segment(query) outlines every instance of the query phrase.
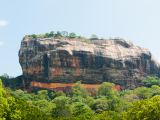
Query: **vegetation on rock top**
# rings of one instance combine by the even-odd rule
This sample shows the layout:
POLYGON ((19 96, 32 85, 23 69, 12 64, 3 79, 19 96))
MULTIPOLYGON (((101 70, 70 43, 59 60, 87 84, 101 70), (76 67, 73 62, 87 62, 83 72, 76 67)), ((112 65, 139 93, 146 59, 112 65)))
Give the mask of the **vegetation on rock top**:
MULTIPOLYGON (((75 36, 77 35, 73 32, 72 31, 69 35, 67 31, 60 31, 62 32, 58 31, 57 32, 56 34, 54 31, 49 32, 51 33, 47 33, 38 35, 34 34, 30 35, 26 35, 25 37, 31 37, 36 38, 43 37, 47 38, 52 37, 61 37, 65 38, 63 37, 75 38, 84 39, 97 40, 98 38, 99 37, 95 34, 93 34, 92 33, 91 38, 87 38, 82 36, 75 36)), ((111 37, 109 38, 110 40, 113 39, 111 40, 118 39, 125 40, 122 38, 116 37, 112 39, 111 37)), ((100 40, 103 40, 105 38, 101 37, 100 40)))

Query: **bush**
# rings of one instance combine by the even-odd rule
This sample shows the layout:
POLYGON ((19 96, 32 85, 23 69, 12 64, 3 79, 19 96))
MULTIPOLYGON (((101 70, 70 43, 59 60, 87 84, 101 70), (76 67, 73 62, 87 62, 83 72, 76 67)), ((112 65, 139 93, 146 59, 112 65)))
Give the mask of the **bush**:
POLYGON ((97 39, 98 39, 97 35, 93 34, 92 33, 91 38, 92 40, 97 39))
POLYGON ((59 31, 57 31, 56 37, 62 37, 61 32, 59 31))
POLYGON ((49 37, 49 33, 46 33, 45 36, 47 39, 49 37))
POLYGON ((30 35, 34 38, 36 38, 38 37, 34 34, 30 35))
POLYGON ((51 31, 49 35, 51 38, 54 34, 54 31, 51 31))
POLYGON ((133 91, 129 90, 130 89, 126 89, 120 92, 120 96, 124 96, 126 94, 131 95, 129 94, 133 94, 133 91))
POLYGON ((72 31, 69 35, 70 38, 75 38, 76 36, 77 35, 73 32, 72 31))
POLYGON ((149 87, 153 86, 151 85, 156 85, 160 86, 160 79, 156 77, 146 76, 148 77, 141 82, 144 83, 144 86, 149 87))
POLYGON ((61 35, 65 37, 68 36, 68 32, 67 31, 63 31, 62 30, 61 35))

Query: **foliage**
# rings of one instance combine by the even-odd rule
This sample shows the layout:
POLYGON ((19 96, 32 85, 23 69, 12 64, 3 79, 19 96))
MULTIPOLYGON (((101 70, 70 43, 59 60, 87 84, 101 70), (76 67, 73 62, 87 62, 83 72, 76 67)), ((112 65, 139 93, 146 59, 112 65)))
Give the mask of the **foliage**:
POLYGON ((54 34, 54 31, 51 31, 49 35, 51 38, 54 34))
POLYGON ((77 103, 74 107, 74 111, 73 109, 74 113, 72 114, 77 117, 77 116, 82 115, 83 115, 87 112, 87 108, 85 108, 85 105, 81 103, 77 103))
POLYGON ((83 42, 88 44, 92 44, 94 43, 87 42, 83 42))
POLYGON ((144 86, 149 87, 153 86, 151 85, 156 85, 160 86, 160 79, 155 77, 147 76, 148 77, 141 82, 144 83, 144 86))
MULTIPOLYGON (((115 83, 103 82, 97 90, 96 96, 91 97, 91 95, 84 87, 79 80, 73 87, 72 85, 71 91, 65 94, 63 91, 56 92, 52 91, 49 94, 47 90, 41 90, 36 93, 27 93, 27 91, 19 90, 12 91, 7 87, 2 88, 2 82, 0 82, 0 119, 5 118, 8 120, 16 119, 17 120, 23 119, 50 120, 80 120, 84 119, 93 120, 123 120, 152 119, 159 119, 159 115, 160 87, 157 85, 152 85, 151 88, 141 87, 134 89, 134 92, 128 89, 119 92, 113 88, 114 84, 115 83), (157 117, 153 117, 152 114, 155 116, 157 117), (142 99, 141 101, 137 99, 142 99)), ((3 78, 4 77, 8 79, 10 77, 4 74, 3 78)))
POLYGON ((126 94, 131 95, 129 94, 134 94, 132 93, 134 92, 128 89, 124 89, 126 90, 121 91, 120 96, 124 96, 126 94))
POLYGON ((56 106, 54 108, 53 106, 52 112, 52 116, 56 118, 59 117, 70 117, 71 115, 71 108, 69 104, 66 104, 66 101, 61 100, 57 100, 56 102, 56 106))
POLYGON ((61 35, 66 37, 67 35, 68 37, 68 32, 67 31, 63 31, 62 30, 61 35))
POLYGON ((108 98, 111 94, 112 96, 112 92, 115 90, 111 88, 115 85, 114 83, 104 82, 103 82, 98 89, 97 94, 100 95, 108 96, 108 98))
MULTIPOLYGON (((61 32, 59 31, 58 30, 56 34, 54 31, 52 31, 49 33, 37 35, 33 34, 31 35, 27 35, 24 37, 34 37, 32 38, 44 37, 48 38, 49 37, 67 37, 68 36, 68 32, 66 31, 61 31, 61 32)), ((75 38, 86 39, 90 39, 82 36, 75 36, 77 35, 73 32, 69 34, 69 37, 71 38, 75 38)))
POLYGON ((93 34, 91 36, 92 41, 94 39, 98 39, 97 35, 93 34))
POLYGON ((76 36, 77 38, 84 39, 90 39, 88 38, 81 36, 76 36))
POLYGON ((57 42, 57 47, 62 47, 60 46, 64 45, 59 42, 57 42))
POLYGON ((145 87, 139 87, 135 89, 134 88, 134 93, 139 97, 142 99, 146 99, 150 97, 149 89, 148 89, 145 87))
POLYGON ((155 96, 156 95, 160 95, 160 87, 156 85, 152 85, 151 88, 149 88, 151 92, 150 95, 151 93, 151 97, 155 96))
POLYGON ((129 101, 134 101, 135 98, 138 98, 136 94, 124 94, 126 95, 122 96, 124 100, 129 101))
POLYGON ((116 111, 112 111, 108 110, 110 111, 105 111, 100 114, 98 114, 95 118, 94 116, 94 120, 112 120, 110 119, 114 116, 115 112, 116 111))
POLYGON ((60 31, 57 31, 56 37, 62 37, 62 35, 60 31))
POLYGON ((144 100, 134 102, 132 109, 127 112, 123 113, 123 120, 159 120, 160 118, 160 110, 159 112, 160 106, 160 96, 158 95, 155 96, 150 99, 149 98, 144 100))
POLYGON ((51 91, 49 95, 50 100, 51 99, 54 99, 56 97, 56 93, 53 91, 51 91))
POLYGON ((42 118, 42 114, 38 109, 38 108, 34 106, 30 106, 24 99, 21 99, 17 97, 7 96, 7 95, 6 91, 2 88, 2 83, 0 78, 0 118, 10 120, 16 119, 17 120, 21 120, 21 119, 25 120, 32 119, 40 119, 42 118))
POLYGON ((38 37, 34 34, 30 35, 34 38, 36 38, 38 37))
POLYGON ((76 37, 76 34, 73 32, 72 31, 69 35, 70 38, 72 38, 76 37))
POLYGON ((108 102, 106 98, 107 97, 102 97, 99 99, 97 99, 94 101, 93 102, 90 106, 93 110, 95 110, 96 113, 102 113, 103 111, 107 111, 109 107, 108 102))
POLYGON ((22 81, 23 80, 12 78, 14 77, 9 77, 5 72, 1 77, 0 75, 0 79, 1 79, 3 84, 5 87, 9 87, 13 90, 15 90, 19 85, 20 87, 20 85, 22 81))
POLYGON ((49 37, 49 33, 46 33, 45 36, 47 39, 49 37))
POLYGON ((77 96, 82 96, 83 98, 87 98, 86 97, 91 95, 90 92, 87 91, 84 86, 81 85, 81 81, 79 81, 75 83, 73 87, 72 85, 72 90, 70 94, 70 96, 74 97, 73 96, 79 97, 77 96))

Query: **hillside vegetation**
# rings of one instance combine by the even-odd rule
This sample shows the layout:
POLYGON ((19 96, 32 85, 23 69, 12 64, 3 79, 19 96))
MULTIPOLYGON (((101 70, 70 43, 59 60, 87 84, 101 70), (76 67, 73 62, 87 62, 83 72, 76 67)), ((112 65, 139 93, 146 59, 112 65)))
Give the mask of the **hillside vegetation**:
MULTIPOLYGON (((53 91, 49 93, 45 90, 38 91, 37 94, 33 93, 27 93, 27 91, 17 90, 12 90, 8 87, 2 87, 2 83, 0 79, 0 119, 5 120, 34 120, 32 119, 39 120, 97 120, 145 120, 143 119, 150 120, 160 120, 160 102, 159 104, 160 98, 160 88, 158 84, 160 80, 157 78, 148 76, 143 82, 144 83, 144 87, 139 87, 133 90, 126 89, 120 92, 112 88, 114 83, 105 82, 101 84, 101 86, 97 89, 95 97, 91 97, 89 92, 81 85, 81 81, 78 81, 72 88, 71 92, 69 94, 68 92, 64 93, 60 91, 56 93, 53 91)), ((5 86, 9 85, 8 81, 13 82, 10 78, 6 76, 0 76, 5 86)))

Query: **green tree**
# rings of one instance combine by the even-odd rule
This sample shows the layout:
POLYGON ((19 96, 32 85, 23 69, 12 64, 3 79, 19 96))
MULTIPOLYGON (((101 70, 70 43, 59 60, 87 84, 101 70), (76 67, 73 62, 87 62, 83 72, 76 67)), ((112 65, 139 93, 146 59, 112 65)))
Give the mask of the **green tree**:
POLYGON ((34 106, 30 106, 24 99, 16 98, 18 97, 7 96, 7 92, 2 88, 2 83, 0 78, 0 118, 8 120, 23 120, 21 119, 25 120, 34 119, 40 120, 42 118, 42 114, 38 109, 38 108, 34 106))
POLYGON ((30 35, 34 38, 37 38, 36 34, 34 34, 30 35))
POLYGON ((91 39, 98 39, 97 35, 93 34, 91 35, 91 39))
POLYGON ((148 77, 141 82, 144 83, 144 86, 149 87, 153 86, 151 85, 156 85, 160 86, 160 79, 155 77, 147 76, 148 77))
POLYGON ((104 97, 99 98, 101 99, 96 99, 93 104, 90 105, 90 106, 93 111, 94 109, 96 113, 102 113, 103 111, 107 111, 109 108, 108 102, 106 98, 107 97, 102 96, 104 97))
POLYGON ((134 88, 134 93, 139 97, 141 98, 139 99, 146 99, 151 97, 151 96, 150 92, 151 94, 151 90, 146 88, 147 87, 139 87, 135 89, 134 88))
POLYGON ((66 37, 67 35, 68 37, 68 32, 67 31, 63 31, 62 30, 61 35, 66 37))
POLYGON ((78 116, 86 114, 87 110, 87 108, 85 108, 85 105, 81 103, 79 103, 74 106, 73 115, 77 117, 78 116))
POLYGON ((62 37, 61 32, 59 31, 57 31, 56 37, 62 37))
POLYGON ((37 98, 43 100, 41 99, 45 99, 49 100, 50 99, 48 95, 48 91, 46 90, 42 90, 38 91, 38 93, 37 98))
POLYGON ((51 99, 54 99, 56 97, 56 93, 53 91, 51 91, 49 95, 50 100, 51 99))
POLYGON ((69 37, 73 38, 77 36, 76 35, 74 32, 71 32, 69 35, 69 37))
POLYGON ((51 31, 49 35, 51 38, 54 34, 54 31, 51 31))
POLYGON ((75 83, 72 87, 70 95, 73 97, 74 96, 78 97, 76 96, 83 96, 81 97, 85 98, 91 95, 91 93, 86 90, 84 86, 82 86, 81 81, 79 81, 75 83))
POLYGON ((127 95, 132 94, 133 94, 133 91, 128 89, 126 89, 120 92, 120 96, 124 96, 125 94, 129 94, 127 95))
POLYGON ((9 77, 5 72, 1 77, 0 75, 0 79, 1 79, 3 84, 5 87, 9 87, 13 90, 15 90, 17 86, 21 86, 19 84, 21 83, 21 79, 20 81, 11 77, 9 77))
POLYGON ((95 119, 93 120, 112 120, 113 116, 114 118, 115 111, 114 111, 108 110, 110 111, 105 111, 100 114, 99 114, 93 118, 95 119))
POLYGON ((56 97, 62 96, 66 96, 64 92, 61 90, 62 91, 58 91, 56 94, 56 97))
POLYGON ((70 105, 65 103, 67 102, 63 100, 58 100, 57 98, 56 104, 52 109, 52 116, 56 118, 59 117, 70 117, 71 115, 71 110, 72 112, 70 105))
POLYGON ((45 36, 47 39, 49 37, 49 33, 46 33, 45 36))
MULTIPOLYGON (((108 96, 108 97, 113 95, 113 93, 115 90, 114 91, 113 86, 116 84, 108 82, 103 82, 98 89, 97 94, 100 95, 108 96)), ((116 91, 117 91, 117 90, 116 89, 116 91)))
POLYGON ((123 115, 123 120, 159 120, 160 118, 160 101, 159 103, 160 99, 160 96, 158 95, 155 96, 150 99, 149 98, 144 100, 139 101, 139 100, 135 102, 134 103, 132 109, 127 112, 124 112, 123 115))

